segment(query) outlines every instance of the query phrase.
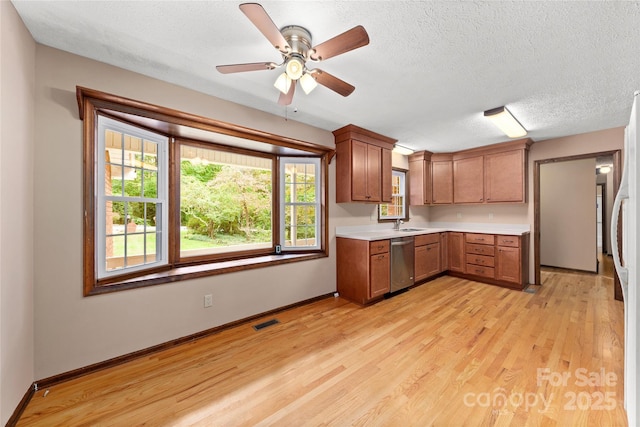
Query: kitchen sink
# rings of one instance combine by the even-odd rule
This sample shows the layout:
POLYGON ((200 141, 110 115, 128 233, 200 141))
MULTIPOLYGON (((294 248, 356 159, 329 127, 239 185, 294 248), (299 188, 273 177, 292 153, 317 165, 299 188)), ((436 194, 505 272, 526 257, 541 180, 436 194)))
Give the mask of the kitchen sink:
POLYGON ((423 231, 423 229, 419 228, 403 228, 398 230, 398 231, 407 232, 412 232, 423 231))

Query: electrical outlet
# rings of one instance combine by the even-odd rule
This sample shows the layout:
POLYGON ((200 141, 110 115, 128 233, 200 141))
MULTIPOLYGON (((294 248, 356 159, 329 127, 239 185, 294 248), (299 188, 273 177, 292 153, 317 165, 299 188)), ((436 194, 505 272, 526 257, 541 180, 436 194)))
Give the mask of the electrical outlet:
POLYGON ((493 213, 489 213, 488 216, 489 220, 493 220, 494 216, 494 215, 493 213))
POLYGON ((462 218, 462 214, 461 212, 457 212, 457 219, 461 219, 462 218))
POLYGON ((205 308, 213 306, 212 305, 212 294, 208 294, 204 296, 204 306, 205 308))

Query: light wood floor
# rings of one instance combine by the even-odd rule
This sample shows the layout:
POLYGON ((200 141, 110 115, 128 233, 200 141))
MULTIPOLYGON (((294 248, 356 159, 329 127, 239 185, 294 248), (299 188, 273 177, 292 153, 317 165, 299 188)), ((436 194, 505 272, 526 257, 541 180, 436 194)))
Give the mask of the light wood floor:
POLYGON ((37 392, 17 425, 186 426, 306 426, 430 426, 541 426, 625 426, 626 418, 623 406, 623 304, 613 299, 612 278, 590 274, 543 272, 543 285, 533 293, 520 292, 449 277, 444 277, 364 309, 338 298, 327 299, 262 319, 277 318, 281 323, 255 332, 251 323, 182 346, 37 392))

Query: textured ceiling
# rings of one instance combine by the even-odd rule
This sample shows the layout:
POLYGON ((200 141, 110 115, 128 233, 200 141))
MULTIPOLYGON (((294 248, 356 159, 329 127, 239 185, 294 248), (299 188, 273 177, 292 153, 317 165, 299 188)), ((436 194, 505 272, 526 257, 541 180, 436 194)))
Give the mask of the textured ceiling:
POLYGON ((280 55, 238 8, 238 1, 12 1, 37 42, 154 77, 231 101, 333 131, 349 122, 399 140, 400 145, 441 153, 499 142, 508 139, 484 119, 482 112, 505 104, 519 119, 534 141, 627 125, 634 91, 640 88, 640 2, 517 2, 327 1, 262 1, 262 5, 278 27, 294 24, 306 27, 311 32, 314 46, 357 25, 364 25, 370 37, 369 45, 314 65, 356 86, 355 92, 346 98, 320 86, 308 96, 298 90, 290 107, 277 105, 278 91, 272 86, 280 70, 222 75, 215 70, 215 65, 267 61, 281 62, 280 55))

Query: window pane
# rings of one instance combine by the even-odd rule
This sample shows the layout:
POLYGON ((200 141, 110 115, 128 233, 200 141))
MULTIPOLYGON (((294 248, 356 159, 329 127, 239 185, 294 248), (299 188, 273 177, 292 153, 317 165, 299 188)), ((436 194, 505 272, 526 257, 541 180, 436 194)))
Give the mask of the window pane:
POLYGON ((112 273, 132 267, 139 270, 141 266, 159 261, 167 261, 161 255, 166 252, 166 237, 161 234, 162 224, 156 222, 156 217, 162 218, 161 210, 166 208, 166 203, 158 197, 159 193, 165 195, 167 191, 159 188, 167 185, 167 168, 166 150, 167 138, 135 127, 100 116, 98 120, 100 132, 98 152, 104 153, 104 157, 99 156, 100 166, 98 170, 99 204, 103 210, 97 217, 104 221, 99 228, 99 241, 106 245, 97 253, 104 254, 104 259, 99 261, 99 277, 106 277, 112 273), (165 171, 160 170, 159 165, 164 165, 165 171))
POLYGON ((185 145, 181 145, 180 196, 181 227, 180 234, 180 253, 182 257, 269 248, 273 247, 272 230, 272 213, 271 208, 273 203, 272 184, 272 159, 185 145))

